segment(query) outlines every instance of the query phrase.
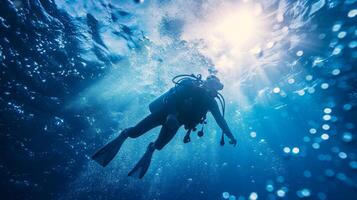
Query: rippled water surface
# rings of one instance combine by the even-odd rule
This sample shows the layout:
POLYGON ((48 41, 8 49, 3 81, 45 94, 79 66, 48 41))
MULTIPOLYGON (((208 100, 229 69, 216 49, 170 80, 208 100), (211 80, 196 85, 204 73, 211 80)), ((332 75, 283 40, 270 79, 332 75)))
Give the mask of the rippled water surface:
POLYGON ((227 0, 191 0, 149 0, 143 1, 99 0, 0 0, 0 177, 1 199, 157 199, 227 199, 231 200, 286 199, 357 200, 357 147, 356 143, 357 107, 357 0, 227 0), (133 125, 149 113, 147 106, 154 98, 173 86, 170 79, 179 73, 208 75, 208 70, 216 70, 225 85, 223 92, 227 102, 226 119, 238 141, 237 147, 219 145, 220 131, 210 115, 204 137, 200 138, 193 134, 191 143, 183 144, 184 130, 180 130, 176 136, 163 150, 156 152, 148 172, 142 180, 126 176, 145 151, 147 144, 157 138, 158 128, 135 140, 129 138, 113 162, 106 169, 91 161, 90 156, 100 147, 116 136, 120 130, 133 125))

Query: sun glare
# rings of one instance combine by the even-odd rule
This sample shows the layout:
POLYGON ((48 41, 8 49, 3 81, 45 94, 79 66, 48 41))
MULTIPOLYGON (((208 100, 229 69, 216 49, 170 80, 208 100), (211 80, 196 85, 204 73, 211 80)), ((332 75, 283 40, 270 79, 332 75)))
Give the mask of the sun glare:
POLYGON ((258 30, 259 22, 252 12, 248 10, 241 10, 231 11, 222 16, 217 20, 213 26, 212 32, 208 34, 210 34, 219 36, 222 41, 221 42, 225 44, 230 44, 230 46, 242 46, 246 45, 254 36, 258 30))

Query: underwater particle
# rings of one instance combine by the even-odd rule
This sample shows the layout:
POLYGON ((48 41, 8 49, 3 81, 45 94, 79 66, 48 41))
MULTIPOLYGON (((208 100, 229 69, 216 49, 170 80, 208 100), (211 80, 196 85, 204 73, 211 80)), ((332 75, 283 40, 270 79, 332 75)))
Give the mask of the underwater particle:
POLYGON ((344 4, 345 3, 347 5, 354 4, 357 0, 345 0, 344 4))
POLYGON ((349 164, 350 168, 354 170, 356 170, 357 168, 357 161, 351 161, 349 164))
POLYGON ((229 198, 229 200, 236 200, 236 197, 233 195, 232 194, 229 198))
POLYGON ((338 174, 337 172, 337 178, 342 181, 344 181, 348 178, 347 177, 344 173, 339 172, 338 174))
POLYGON ((313 77, 312 75, 308 75, 304 78, 308 81, 310 81, 314 78, 313 77))
POLYGON ((332 39, 329 45, 329 47, 333 48, 337 46, 335 45, 337 45, 339 41, 338 40, 334 38, 335 39, 332 39))
POLYGON ((322 83, 321 85, 321 89, 328 89, 329 85, 328 83, 322 83))
POLYGON ((303 175, 305 176, 303 177, 310 178, 312 174, 311 173, 309 170, 304 170, 303 175))
POLYGON ((266 186, 266 190, 269 192, 273 192, 274 190, 274 186, 271 184, 267 184, 266 186))
POLYGON ((230 195, 228 192, 224 192, 223 191, 222 196, 224 199, 228 199, 230 195))
POLYGON ((331 117, 332 122, 337 122, 338 121, 338 117, 334 116, 331 116, 331 117))
POLYGON ((343 109, 347 111, 350 110, 351 110, 352 106, 353 105, 346 103, 348 104, 344 104, 343 109))
POLYGON ((280 92, 280 88, 279 87, 275 87, 273 90, 274 93, 279 93, 280 92))
POLYGON ((273 47, 274 46, 274 42, 268 42, 266 45, 267 48, 269 49, 273 47))
POLYGON ((310 142, 311 141, 309 137, 308 136, 304 136, 303 139, 304 142, 310 142))
POLYGON ((337 23, 333 25, 332 30, 334 32, 335 32, 339 31, 342 25, 341 23, 337 23))
POLYGON ((301 190, 301 195, 302 193, 303 197, 309 197, 311 194, 310 190, 306 188, 305 188, 301 190))
POLYGON ((348 34, 344 31, 340 31, 342 32, 339 32, 337 36, 339 39, 342 39, 348 34))
POLYGON ((343 46, 344 45, 337 45, 332 52, 332 55, 338 55, 342 52, 343 46))
POLYGON ((285 97, 288 95, 284 92, 282 90, 280 93, 280 96, 285 97))
POLYGON ((291 149, 288 147, 284 147, 283 149, 284 153, 288 153, 287 154, 291 152, 291 149))
POLYGON ((317 132, 318 131, 314 128, 312 128, 308 131, 312 134, 316 134, 317 132))
POLYGON ((232 195, 229 197, 229 200, 236 200, 236 196, 232 195))
POLYGON ((349 11, 347 15, 349 18, 352 18, 356 16, 357 14, 357 9, 353 9, 349 11))
POLYGON ((322 127, 322 129, 327 131, 328 129, 329 131, 330 127, 328 124, 323 124, 322 127))
POLYGON ((312 146, 314 149, 319 149, 320 148, 320 144, 318 143, 313 143, 312 146))
POLYGON ((348 47, 352 49, 357 47, 357 41, 351 41, 350 43, 349 41, 348 47))
POLYGON ((305 188, 304 189, 296 191, 296 195, 300 198, 302 198, 309 197, 311 194, 310 190, 305 188))
POLYGON ((299 58, 300 57, 304 54, 302 50, 300 50, 296 52, 296 54, 299 58))
POLYGON ((327 107, 327 108, 324 109, 324 113, 329 114, 332 112, 332 109, 327 107))
POLYGON ((250 200, 254 200, 258 199, 258 194, 256 192, 252 192, 249 196, 249 198, 250 200))
POLYGON ((332 177, 336 174, 335 173, 334 171, 330 169, 326 169, 325 171, 325 175, 328 177, 332 177))
POLYGON ((301 150, 297 147, 294 147, 292 150, 293 155, 294 154, 298 154, 300 151, 301 150))
POLYGON ((295 79, 291 78, 289 80, 288 78, 288 83, 291 84, 295 83, 295 79))
POLYGON ((305 95, 305 91, 303 89, 301 90, 300 90, 297 92, 299 96, 301 96, 305 95))
POLYGON ((323 63, 324 59, 320 57, 316 57, 313 62, 312 65, 314 68, 315 66, 322 67, 323 65, 323 63))
POLYGON ((318 0, 320 1, 316 1, 313 5, 312 3, 311 9, 309 15, 310 16, 317 12, 322 8, 323 8, 326 2, 325 0, 318 0))
POLYGON ((331 115, 324 115, 323 118, 323 120, 327 121, 331 120, 331 115))
POLYGON ((345 152, 341 152, 337 155, 342 159, 346 159, 347 158, 347 154, 345 152))
POLYGON ((329 0, 327 4, 328 8, 334 8, 340 3, 339 0, 329 0))
POLYGON ((318 39, 323 40, 325 37, 326 39, 326 34, 322 33, 318 35, 318 39))
POLYGON ((340 74, 340 70, 339 69, 335 69, 332 71, 332 75, 336 76, 340 74))
POLYGON ((321 139, 326 140, 330 139, 329 138, 329 135, 326 133, 325 133, 321 135, 321 139))
POLYGON ((282 197, 286 196, 285 195, 285 191, 281 189, 280 189, 276 192, 277 194, 277 196, 282 197))
POLYGON ((351 142, 353 137, 352 138, 352 134, 349 132, 344 132, 342 138, 343 141, 347 143, 351 142))
POLYGON ((250 134, 251 137, 254 138, 258 135, 257 134, 255 131, 252 131, 250 134))

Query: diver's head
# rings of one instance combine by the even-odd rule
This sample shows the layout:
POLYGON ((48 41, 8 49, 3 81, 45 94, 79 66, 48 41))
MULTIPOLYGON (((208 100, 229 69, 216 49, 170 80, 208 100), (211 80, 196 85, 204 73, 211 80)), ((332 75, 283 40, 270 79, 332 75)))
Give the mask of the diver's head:
POLYGON ((214 92, 218 92, 218 91, 223 89, 224 85, 222 84, 217 76, 213 75, 209 75, 206 79, 203 84, 204 87, 210 91, 214 92))

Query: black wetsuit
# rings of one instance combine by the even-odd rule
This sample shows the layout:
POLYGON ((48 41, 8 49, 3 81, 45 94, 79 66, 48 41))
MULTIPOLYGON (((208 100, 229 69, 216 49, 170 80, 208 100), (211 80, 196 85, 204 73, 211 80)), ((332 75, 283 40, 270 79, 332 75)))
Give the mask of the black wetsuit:
POLYGON ((128 136, 132 138, 139 137, 153 128, 162 125, 162 128, 158 137, 155 143, 155 148, 159 150, 163 148, 174 136, 180 127, 184 125, 186 129, 193 129, 198 124, 199 124, 206 115, 209 110, 214 117, 217 123, 225 134, 230 138, 233 137, 229 128, 218 107, 216 100, 203 88, 190 83, 189 85, 184 85, 173 88, 168 92, 169 94, 166 99, 166 104, 159 109, 153 112, 146 117, 135 126, 128 129, 128 136))

